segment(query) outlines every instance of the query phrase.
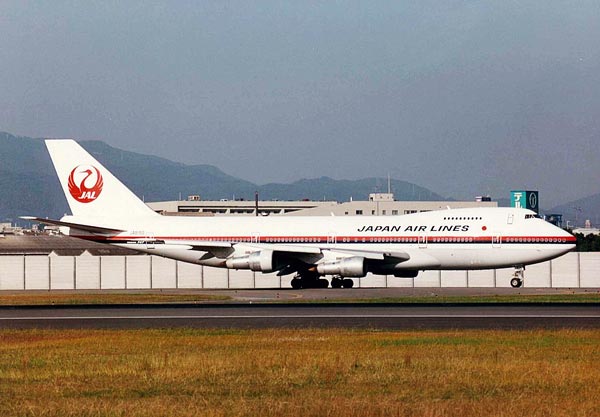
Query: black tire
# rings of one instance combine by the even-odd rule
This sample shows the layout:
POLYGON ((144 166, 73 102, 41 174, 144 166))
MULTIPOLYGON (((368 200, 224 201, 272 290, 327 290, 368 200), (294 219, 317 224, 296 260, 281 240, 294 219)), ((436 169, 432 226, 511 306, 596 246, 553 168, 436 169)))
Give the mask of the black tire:
POLYGON ((293 289, 301 289, 302 287, 302 280, 298 278, 293 278, 291 281, 291 285, 293 289))
POLYGON ((510 282, 510 285, 514 288, 520 288, 522 285, 522 280, 519 278, 512 278, 510 282))
POLYGON ((321 288, 322 283, 318 280, 303 278, 302 279, 302 288, 304 289, 308 289, 321 288))
POLYGON ((332 278, 331 283, 331 287, 334 288, 342 288, 342 280, 339 278, 332 278))
POLYGON ((342 284, 343 288, 352 288, 354 284, 354 281, 351 279, 343 279, 342 284))
POLYGON ((317 287, 320 288, 328 288, 329 286, 329 281, 326 279, 319 279, 317 282, 317 287))

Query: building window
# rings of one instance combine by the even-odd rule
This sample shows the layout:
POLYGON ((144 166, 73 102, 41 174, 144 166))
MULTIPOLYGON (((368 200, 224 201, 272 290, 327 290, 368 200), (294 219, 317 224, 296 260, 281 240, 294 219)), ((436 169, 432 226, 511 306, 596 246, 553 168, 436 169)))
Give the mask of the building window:
POLYGON ((371 213, 371 215, 375 215, 375 210, 372 210, 371 213))
POLYGON ((382 215, 386 215, 386 210, 382 210, 382 215))
POLYGON ((398 210, 392 210, 392 215, 398 215, 398 210))
POLYGON ((363 210, 356 210, 355 214, 358 215, 363 215, 363 210))

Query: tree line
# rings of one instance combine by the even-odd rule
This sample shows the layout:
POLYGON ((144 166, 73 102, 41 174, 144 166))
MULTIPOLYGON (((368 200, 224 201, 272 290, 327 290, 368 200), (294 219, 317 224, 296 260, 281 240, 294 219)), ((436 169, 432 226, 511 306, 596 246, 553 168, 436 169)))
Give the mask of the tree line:
POLYGON ((590 234, 586 236, 580 233, 574 234, 577 239, 575 251, 580 252, 593 252, 600 251, 600 235, 590 234))

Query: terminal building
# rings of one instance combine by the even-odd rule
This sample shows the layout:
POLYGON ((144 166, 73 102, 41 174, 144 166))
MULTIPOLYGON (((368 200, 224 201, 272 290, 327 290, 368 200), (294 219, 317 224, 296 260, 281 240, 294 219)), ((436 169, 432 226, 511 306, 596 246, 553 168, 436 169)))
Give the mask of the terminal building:
POLYGON ((596 227, 593 227, 591 222, 589 219, 585 221, 585 226, 583 227, 573 229, 572 232, 574 234, 582 234, 583 236, 594 235, 600 235, 600 229, 596 227))
POLYGON ((336 216, 392 216, 437 210, 479 207, 498 207, 497 202, 493 201, 488 197, 478 197, 472 201, 395 201, 392 193, 371 193, 367 201, 351 201, 347 202, 325 201, 265 201, 235 200, 203 201, 197 196, 190 196, 184 201, 167 201, 146 203, 154 210, 165 215, 202 216, 225 215, 246 215, 250 216, 267 215, 336 216))

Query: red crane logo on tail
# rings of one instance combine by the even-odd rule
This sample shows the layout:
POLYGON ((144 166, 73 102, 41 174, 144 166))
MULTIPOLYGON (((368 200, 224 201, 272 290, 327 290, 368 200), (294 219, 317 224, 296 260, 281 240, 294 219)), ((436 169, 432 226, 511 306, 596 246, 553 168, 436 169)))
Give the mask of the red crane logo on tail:
POLYGON ((96 167, 89 165, 79 165, 71 171, 68 181, 68 186, 71 196, 77 201, 81 203, 89 203, 95 200, 101 193, 103 186, 103 179, 101 173, 96 167), (90 188, 91 182, 93 184, 90 188))

